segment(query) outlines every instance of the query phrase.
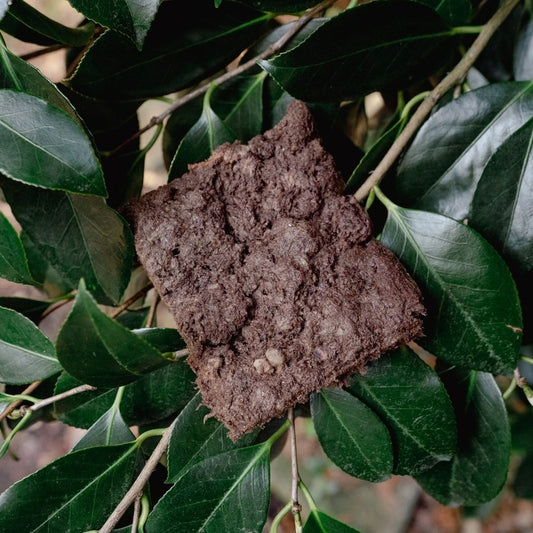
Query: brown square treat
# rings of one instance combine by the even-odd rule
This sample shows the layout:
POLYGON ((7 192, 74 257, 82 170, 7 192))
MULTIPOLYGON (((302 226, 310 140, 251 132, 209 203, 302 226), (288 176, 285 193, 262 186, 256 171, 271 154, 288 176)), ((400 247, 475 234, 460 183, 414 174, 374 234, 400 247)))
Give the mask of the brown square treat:
POLYGON ((247 146, 238 143, 221 145, 208 160, 191 166, 187 174, 129 204, 127 214, 133 225, 138 256, 163 301, 169 306, 189 350, 188 362, 197 375, 197 383, 205 404, 228 427, 230 436, 234 439, 282 414, 290 407, 307 400, 311 392, 342 382, 349 374, 364 370, 366 363, 420 335, 424 310, 419 289, 392 253, 372 237, 369 216, 354 199, 342 195, 343 183, 331 155, 324 150, 307 106, 295 101, 277 126, 251 140, 247 146))

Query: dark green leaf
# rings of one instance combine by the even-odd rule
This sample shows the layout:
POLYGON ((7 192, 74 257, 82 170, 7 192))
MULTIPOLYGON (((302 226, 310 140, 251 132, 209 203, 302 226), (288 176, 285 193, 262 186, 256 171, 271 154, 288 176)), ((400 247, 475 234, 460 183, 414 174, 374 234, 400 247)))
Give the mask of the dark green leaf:
MULTIPOLYGON (((116 444, 123 444, 135 440, 135 437, 123 419, 119 408, 120 402, 115 401, 111 408, 107 411, 94 423, 80 440, 76 444, 72 451, 97 446, 106 446, 116 444)), ((121 394, 117 392, 117 397, 120 399, 121 394)))
POLYGON ((514 79, 518 81, 525 81, 533 79, 533 19, 530 19, 526 26, 521 31, 517 40, 514 55, 514 79))
POLYGON ((59 531, 81 532, 99 528, 120 501, 134 480, 138 458, 138 445, 127 444, 118 446, 106 446, 89 448, 68 454, 53 462, 42 469, 13 485, 0 495, 0 530, 21 533, 59 531))
POLYGON ((345 11, 323 24, 307 39, 298 46, 270 60, 260 62, 261 66, 275 78, 282 87, 295 97, 308 101, 338 101, 364 95, 374 91, 410 83, 429 74, 445 63, 447 57, 442 48, 449 40, 450 32, 438 14, 432 9, 418 3, 400 0, 370 2, 345 11))
POLYGON ((449 26, 456 26, 465 25, 470 22, 472 14, 472 5, 470 0, 415 0, 420 3, 424 4, 436 10, 449 26))
POLYGON ((76 28, 70 28, 51 19, 40 12, 22 0, 13 0, 6 15, 2 20, 0 24, 0 29, 8 33, 21 40, 46 46, 51 44, 60 43, 75 47, 80 47, 86 45, 92 36, 94 31, 94 24, 88 23, 76 28))
POLYGON ((317 509, 313 509, 310 514, 303 528, 303 533, 358 533, 358 531, 347 525, 342 523, 317 509))
POLYGON ((27 258, 21 241, 16 231, 4 215, 0 211, 0 233, 1 237, 0 244, 0 277, 17 283, 30 284, 36 284, 33 279, 29 270, 27 258))
POLYGON ((10 89, 21 90, 46 101, 51 105, 62 110, 66 113, 83 127, 78 115, 70 102, 49 79, 42 75, 40 71, 2 46, 0 42, 0 87, 10 89))
POLYGON ((503 142, 533 116, 533 82, 513 82, 509 83, 495 83, 467 93, 442 107, 431 116, 420 130, 406 153, 398 170, 397 191, 403 204, 410 205, 420 209, 437 212, 459 220, 470 218, 472 201, 480 178, 487 161, 503 142))
POLYGON ((0 297, 0 306, 8 308, 18 312, 28 318, 35 323, 39 323, 42 313, 54 302, 49 302, 17 297, 0 297))
POLYGON ((43 379, 57 373, 60 369, 52 343, 28 318, 10 309, 0 307, 0 382, 14 384, 24 384, 43 379))
POLYGON ((246 4, 257 9, 267 12, 284 13, 296 13, 313 6, 317 4, 316 0, 240 0, 236 0, 243 4, 246 4))
POLYGON ((130 276, 133 257, 133 247, 131 233, 126 223, 115 211, 108 207, 102 198, 70 194, 64 192, 24 186, 11 180, 3 179, 0 184, 16 218, 30 238, 50 264, 56 269, 63 278, 73 286, 77 286, 80 279, 85 279, 87 286, 100 300, 115 303, 119 300, 127 285, 130 276), (28 202, 30 196, 32 201, 28 202))
POLYGON ((144 328, 133 330, 133 333, 141 338, 157 349, 161 353, 173 352, 182 349, 186 348, 186 345, 176 329, 170 328, 144 328))
MULTIPOLYGON (((152 424, 164 420, 184 408, 195 393, 194 374, 185 361, 180 360, 152 372, 125 386, 124 395, 121 404, 121 413, 128 426, 152 424)), ((60 420, 75 427, 88 428, 112 406, 117 390, 97 389, 98 390, 83 393, 67 398, 55 404, 56 413, 60 420)), ((55 392, 57 394, 73 388, 83 383, 65 373, 58 380, 55 392)))
POLYGON ((320 444, 329 458, 343 470, 353 476, 369 481, 378 482, 390 477, 393 467, 393 452, 390 436, 386 427, 376 414, 364 404, 347 392, 340 389, 328 388, 311 396, 311 413, 320 444))
POLYGON ((202 113, 199 119, 192 127, 183 138, 172 161, 169 171, 169 180, 179 177, 185 173, 189 164, 201 161, 207 159, 215 148, 225 142, 231 142, 237 139, 235 135, 212 110, 210 103, 211 90, 206 93, 204 100, 202 113))
POLYGON ((242 531, 260 533, 266 520, 270 495, 269 456, 270 446, 265 443, 251 447, 237 449, 207 459, 195 465, 182 476, 178 481, 163 497, 154 508, 146 524, 146 533, 160 533, 164 531, 172 531, 179 523, 180 533, 213 533, 242 531))
POLYGON ((249 433, 237 442, 233 442, 228 438, 225 426, 214 418, 207 418, 210 412, 202 403, 201 394, 197 392, 180 414, 174 427, 167 454, 168 470, 167 482, 172 483, 177 481, 194 465, 208 458, 252 443, 256 435, 255 433, 249 433))
POLYGON ((138 375, 144 374, 169 363, 153 346, 122 326, 103 312, 86 289, 82 280, 79 286, 74 305, 59 333, 56 345, 59 359, 63 367, 74 377, 84 382, 97 386, 111 387, 125 384, 135 380, 138 375))
POLYGON ((457 369, 442 373, 442 378, 453 401, 458 422, 458 447, 453 460, 439 463, 431 469, 415 476, 425 491, 444 505, 478 505, 492 499, 498 494, 506 480, 509 465, 510 445, 510 434, 505 407, 499 390, 492 376, 488 374, 457 369))
POLYGON ((431 352, 447 362, 468 368, 500 373, 510 372, 515 368, 520 346, 522 322, 520 305, 515 285, 507 266, 494 249, 474 230, 452 219, 437 214, 401 208, 387 201, 388 217, 382 235, 382 242, 396 254, 421 286, 424 293, 428 310, 428 319, 425 325, 425 337, 418 341, 431 352))
POLYGON ((88 18, 96 22, 101 25, 123 34, 131 39, 138 49, 142 49, 145 38, 159 7, 161 0, 151 0, 140 2, 133 0, 118 0, 111 3, 101 2, 95 2, 92 0, 69 0, 72 6, 82 13, 88 18))
POLYGON ((349 390, 363 401, 378 414, 388 427, 391 434, 396 456, 394 473, 411 475, 429 468, 439 461, 450 459, 455 450, 456 440, 455 418, 453 408, 443 385, 434 371, 413 353, 405 349, 384 356, 368 366, 366 375, 353 375, 349 385, 349 390))
POLYGON ((491 156, 482 172, 474 196, 469 223, 486 237, 505 256, 509 257, 525 271, 533 269, 533 226, 531 222, 533 215, 533 117, 507 138, 491 156))
POLYGON ((51 189, 59 189, 74 192, 106 196, 106 191, 101 168, 88 138, 75 121, 61 110, 34 96, 5 89, 0 91, 0 143, 3 147, 0 160, 0 171, 18 181, 51 189))
POLYGON ((84 57, 71 81, 73 88, 87 95, 117 100, 132 100, 168 94, 192 85, 209 76, 224 67, 256 39, 267 26, 270 17, 243 6, 226 2, 218 9, 214 7, 212 0, 200 0, 189 4, 185 10, 180 2, 165 2, 161 5, 141 52, 127 39, 113 32, 107 32, 97 39, 84 57))

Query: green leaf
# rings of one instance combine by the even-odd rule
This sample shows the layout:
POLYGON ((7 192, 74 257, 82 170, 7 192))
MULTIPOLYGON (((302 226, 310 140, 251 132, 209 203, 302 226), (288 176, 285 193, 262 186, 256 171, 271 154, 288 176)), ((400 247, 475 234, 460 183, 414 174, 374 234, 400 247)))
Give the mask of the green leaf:
POLYGON ((323 24, 307 39, 295 48, 272 59, 260 61, 260 65, 272 75, 283 88, 295 97, 307 101, 338 101, 352 98, 390 87, 397 87, 428 75, 444 64, 447 58, 443 46, 449 43, 450 31, 437 13, 425 5, 403 0, 372 1, 345 11, 323 24))
POLYGON ((111 3, 94 2, 93 0, 69 0, 72 6, 82 13, 89 19, 94 21, 101 25, 123 34, 130 38, 139 50, 142 49, 145 38, 159 7, 161 0, 144 0, 142 3, 134 0, 118 0, 111 3))
POLYGON ((420 3, 424 4, 436 10, 449 26, 456 26, 465 25, 470 22, 472 14, 472 5, 470 0, 415 0, 420 3))
POLYGON ((205 95, 202 114, 198 120, 187 133, 183 138, 172 161, 169 171, 169 180, 179 177, 187 171, 188 164, 190 164, 204 160, 208 158, 216 147, 226 142, 233 142, 236 138, 235 134, 225 126, 221 119, 215 114, 210 105, 210 97, 214 86, 205 95))
POLYGON ((359 533, 358 531, 347 525, 342 523, 323 512, 317 509, 312 509, 304 526, 303 533, 359 533))
POLYGON ((530 19, 526 26, 521 30, 517 40, 515 50, 513 56, 514 62, 513 67, 514 79, 518 81, 525 81, 533 79, 533 19, 530 19))
POLYGON ((100 198, 24 186, 12 180, 2 179, 0 185, 16 218, 33 243, 47 260, 68 283, 75 287, 81 278, 85 279, 88 288, 101 300, 114 303, 118 302, 127 285, 130 276, 133 257, 133 247, 131 233, 125 221, 100 198), (32 201, 28 202, 30 196, 32 201))
POLYGON ((51 306, 53 302, 43 301, 17 297, 0 297, 0 306, 14 310, 28 318, 34 323, 38 323, 41 319, 42 313, 51 306))
POLYGON ((69 101, 49 79, 42 75, 40 71, 27 62, 12 53, 0 43, 0 87, 8 89, 20 90, 46 101, 51 105, 62 110, 77 122, 82 127, 82 123, 80 119, 72 105, 69 101))
POLYGON ((129 442, 134 441, 135 437, 123 419, 120 412, 120 400, 122 396, 123 389, 122 388, 117 391, 116 398, 111 408, 107 411, 94 423, 80 440, 76 444, 73 451, 96 446, 106 446, 116 444, 123 444, 129 442))
POLYGON ((118 446, 103 446, 84 449, 66 455, 13 485, 0 495, 0 530, 22 533, 42 533, 52 531, 84 531, 98 529, 118 504, 133 482, 139 457, 137 444, 127 444, 118 446))
POLYGON ((183 475, 173 487, 161 498, 150 515, 146 524, 146 533, 159 533, 163 531, 171 531, 178 524, 182 533, 211 533, 244 531, 260 533, 266 520, 270 494, 269 456, 270 446, 268 442, 259 445, 230 451, 207 459, 195 465, 183 475))
POLYGON ((51 44, 60 43, 74 47, 80 47, 86 45, 92 37, 95 28, 93 23, 87 23, 81 26, 74 28, 70 28, 51 19, 40 12, 28 4, 21 0, 13 0, 10 4, 9 9, 5 16, 0 23, 0 29, 8 33, 21 40, 46 46, 51 44))
POLYGON ((142 52, 138 51, 130 40, 113 32, 106 32, 97 39, 85 55, 70 83, 74 89, 90 96, 116 100, 132 100, 168 94, 190 86, 210 76, 233 60, 258 37, 268 24, 270 17, 249 8, 228 2, 216 9, 211 0, 198 0, 184 9, 180 2, 164 2, 160 8, 145 41, 142 52))
MULTIPOLYGON (((195 394, 195 375, 185 361, 179 360, 141 377, 134 382, 124 387, 124 394, 121 404, 121 415, 128 426, 153 424, 164 420, 181 411, 195 394)), ((115 389, 110 390, 101 388, 96 390, 78 394, 55 403, 56 416, 63 422, 76 427, 88 428, 112 406, 116 393, 115 389)), ((64 373, 57 382, 55 394, 69 390, 84 383, 64 373)))
POLYGON ((100 165, 88 138, 75 121, 63 111, 34 96, 2 88, 0 92, 0 143, 3 147, 0 163, 0 171, 12 178, 25 183, 47 188, 103 196, 107 195, 100 165))
POLYGON ((30 284, 36 284, 33 279, 29 270, 27 258, 21 241, 16 231, 4 215, 0 211, 0 233, 1 237, 0 246, 0 277, 17 283, 30 284))
POLYGON ((349 391, 357 396, 379 415, 390 431, 396 456, 394 474, 411 475, 429 468, 439 461, 450 459, 454 453, 456 442, 456 428, 454 411, 445 389, 435 372, 412 352, 405 349, 384 356, 369 365, 365 375, 354 375, 349 382, 349 391))
POLYGON ((81 281, 79 286, 74 305, 59 333, 56 345, 59 359, 64 369, 79 380, 97 386, 111 387, 128 383, 135 380, 137 376, 144 374, 169 363, 153 346, 122 326, 103 312, 98 306, 81 281))
POLYGON ((240 0, 236 0, 243 4, 246 4, 257 9, 267 12, 282 13, 296 13, 308 8, 312 7, 317 4, 316 0, 240 0))
POLYGON ((393 452, 390 436, 386 427, 373 411, 360 401, 342 389, 327 388, 311 396, 311 413, 319 441, 327 456, 340 468, 351 475, 369 481, 378 482, 390 477, 393 467, 393 452))
POLYGON ((181 337, 178 331, 172 328, 143 328, 141 329, 136 329, 132 331, 133 333, 157 349, 161 353, 173 352, 182 349, 186 348, 185 342, 181 337))
POLYGON ((173 429, 167 455, 168 469, 167 483, 173 483, 179 480, 191 467, 207 458, 244 446, 250 445, 256 437, 256 433, 252 432, 236 442, 228 438, 225 426, 214 418, 209 418, 209 409, 202 405, 201 395, 198 391, 181 412, 173 429))
POLYGON ((0 382, 12 384, 24 384, 47 378, 60 370, 53 345, 49 339, 27 318, 12 310, 0 307, 0 382))
POLYGON ((485 373, 467 371, 459 369, 448 369, 441 375, 453 401, 458 421, 458 446, 455 456, 451 461, 441 462, 431 469, 414 477, 428 494, 444 505, 477 505, 491 500, 499 493, 507 478, 510 450, 510 434, 505 406, 498 388, 492 376, 485 373))
POLYGON ((482 172, 474 195, 471 212, 470 225, 479 231, 505 256, 509 257, 525 271, 533 269, 533 226, 531 222, 533 215, 533 117, 507 138, 491 156, 482 172))
POLYGON ((474 230, 452 219, 437 214, 400 208, 387 200, 388 217, 382 235, 382 242, 398 256, 422 288, 428 310, 428 318, 425 325, 425 337, 418 341, 431 352, 447 362, 468 368, 488 371, 496 374, 510 372, 515 368, 520 347, 522 323, 520 304, 515 285, 507 266, 494 249, 474 230))
POLYGON ((459 221, 471 216, 472 201, 485 166, 492 155, 506 139, 533 117, 533 82, 494 83, 469 92, 443 106, 430 117, 419 131, 399 166, 396 187, 399 199, 405 205, 450 216, 459 221))

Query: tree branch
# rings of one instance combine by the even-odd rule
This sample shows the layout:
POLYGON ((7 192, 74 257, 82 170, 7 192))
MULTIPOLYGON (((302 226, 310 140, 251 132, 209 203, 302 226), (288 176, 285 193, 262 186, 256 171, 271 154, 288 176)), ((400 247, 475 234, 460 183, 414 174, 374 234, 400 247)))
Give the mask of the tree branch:
POLYGON ((165 431, 159 442, 135 481, 118 505, 99 531, 99 533, 111 533, 120 519, 127 510, 135 501, 141 493, 164 453, 166 452, 176 420, 165 430, 165 431))
POLYGON ((296 533, 301 533, 303 525, 302 526, 301 510, 302 508, 299 502, 298 494, 298 490, 300 478, 298 468, 297 447, 295 425, 294 408, 290 407, 288 411, 288 419, 290 423, 289 433, 291 452, 291 461, 292 483, 291 491, 292 507, 292 512, 294 517, 295 529, 296 533))
POLYGON ((420 105, 389 150, 369 177, 354 194, 355 198, 359 201, 363 200, 375 186, 379 184, 404 150, 415 133, 425 121, 433 108, 444 94, 445 94, 465 77, 467 73, 486 46, 491 38, 515 7, 519 4, 520 0, 506 0, 487 23, 483 27, 480 33, 459 63, 442 80, 430 93, 420 105))
POLYGON ((282 37, 272 44, 261 53, 234 69, 215 78, 209 83, 195 89, 188 93, 183 97, 177 100, 171 105, 161 114, 152 118, 149 123, 108 153, 108 157, 114 155, 131 142, 153 127, 160 124, 172 113, 187 103, 204 94, 212 83, 220 85, 234 78, 255 66, 257 61, 268 58, 282 50, 289 40, 295 36, 314 16, 334 3, 337 0, 325 0, 305 12, 305 14, 293 23, 291 27, 282 37))
POLYGON ((96 387, 86 384, 74 388, 58 394, 47 398, 28 407, 21 409, 21 411, 30 411, 34 412, 46 406, 69 397, 85 392, 90 391, 96 390, 96 387))

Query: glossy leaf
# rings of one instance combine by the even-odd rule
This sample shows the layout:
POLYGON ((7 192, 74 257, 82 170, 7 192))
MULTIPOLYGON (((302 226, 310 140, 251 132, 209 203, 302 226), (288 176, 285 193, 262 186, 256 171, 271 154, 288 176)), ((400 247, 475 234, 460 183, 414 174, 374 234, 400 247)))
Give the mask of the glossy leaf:
POLYGON ((66 97, 59 91, 58 87, 47 78, 36 68, 11 52, 0 43, 0 87, 8 89, 19 90, 37 97, 47 102, 54 107, 62 110, 83 127, 75 109, 66 97))
POLYGON ((514 53, 514 62, 513 69, 514 79, 518 81, 525 81, 533 79, 533 19, 530 19, 529 21, 521 31, 516 42, 516 45, 514 53))
POLYGON ((282 87, 295 97, 307 101, 338 101, 364 95, 391 86, 399 87, 431 73, 447 60, 442 46, 447 43, 450 35, 447 27, 435 11, 421 4, 400 0, 390 0, 385 2, 370 2, 345 11, 323 24, 307 39, 298 46, 270 60, 261 61, 260 65, 275 78, 282 87))
POLYGON ((439 463, 431 469, 416 476, 416 479, 429 494, 442 504, 456 506, 460 505, 473 506, 492 500, 500 491, 506 480, 509 465, 510 445, 510 434, 505 407, 499 390, 491 374, 448 369, 441 375, 453 401, 458 421, 458 447, 453 460, 439 463))
POLYGON ((533 210, 533 117, 506 139, 489 159, 482 173, 474 195, 469 224, 482 233, 504 256, 509 257, 525 271, 533 269, 533 210))
POLYGON ((430 117, 419 131, 399 166, 396 187, 402 204, 450 216, 458 221, 470 217, 472 201, 484 168, 491 156, 506 139, 533 117, 533 82, 515 82, 511 83, 495 83, 469 92, 443 106, 430 117))
POLYGON ((36 284, 33 279, 29 270, 27 258, 21 241, 16 231, 4 215, 0 211, 0 233, 1 237, 0 244, 0 277, 17 283, 30 284, 36 284))
POLYGON ((227 428, 220 422, 212 417, 208 419, 209 409, 202 405, 201 395, 198 391, 181 412, 173 429, 167 455, 168 471, 167 482, 172 483, 176 482, 194 465, 208 458, 252 443, 255 437, 255 433, 249 433, 237 442, 233 442, 227 435, 227 428))
POLYGON ((205 95, 202 114, 198 120, 187 133, 183 138, 172 161, 169 171, 169 180, 179 177, 187 171, 188 164, 190 164, 204 160, 208 158, 216 147, 226 142, 231 142, 237 139, 235 135, 213 111, 210 104, 210 90, 205 95))
MULTIPOLYGON (((110 409, 103 414, 88 430, 76 444, 73 450, 77 450, 97 446, 107 446, 117 444, 122 444, 134 441, 135 437, 123 419, 120 410, 120 402, 115 401, 110 409)), ((120 393, 116 395, 120 400, 120 393)))
POLYGON ((106 192, 101 168, 89 140, 78 124, 61 110, 34 96, 4 89, 0 93, 0 143, 3 147, 0 163, 0 171, 12 178, 25 183, 51 189, 59 189, 74 192, 105 196, 106 192))
POLYGON ((62 365, 71 375, 84 382, 97 386, 113 386, 122 385, 132 381, 139 375, 144 374, 169 363, 153 346, 122 326, 103 312, 86 289, 84 283, 80 282, 74 305, 61 329, 56 343, 59 359, 62 365))
POLYGON ((186 348, 185 342, 181 337, 176 329, 170 328, 143 328, 141 329, 136 329, 132 331, 133 333, 154 347, 161 353, 173 352, 182 349, 186 348))
POLYGON ((382 481, 391 475, 393 467, 393 451, 389 433, 386 427, 376 414, 364 404, 347 392, 340 389, 327 388, 311 396, 311 412, 314 424, 320 443, 326 454, 337 466, 354 477, 375 482, 382 481))
POLYGON ((138 51, 130 40, 113 32, 106 32, 95 41, 84 57, 71 81, 72 88, 87 95, 115 100, 132 100, 168 94, 192 85, 208 77, 237 57, 267 26, 270 17, 244 6, 227 2, 217 9, 211 0, 200 0, 188 5, 186 11, 180 2, 164 2, 161 6, 145 41, 142 52, 138 51))
POLYGON ((447 217, 432 213, 401 208, 387 201, 388 216, 382 235, 382 242, 398 256, 422 288, 428 312, 425 328, 425 336, 419 342, 431 352, 447 362, 468 368, 488 371, 496 374, 511 372, 516 365, 521 339, 522 322, 520 305, 515 285, 507 266, 494 249, 474 230, 447 217))
POLYGON ((415 0, 435 9, 448 25, 455 26, 467 25, 470 21, 472 14, 472 5, 470 0, 415 0))
POLYGON ((88 288, 101 300, 114 303, 118 302, 129 280, 133 255, 133 247, 131 233, 126 223, 115 211, 108 207, 102 198, 69 194, 62 191, 54 191, 37 188, 29 188, 11 180, 2 179, 0 185, 16 218, 33 243, 47 260, 67 282, 76 287, 80 279, 85 279, 88 288), (27 201, 31 194, 32 202, 27 201))
POLYGON ((42 313, 54 302, 50 302, 18 297, 0 297, 0 306, 14 310, 28 318, 35 323, 39 323, 42 313))
POLYGON ((88 23, 78 27, 70 28, 51 19, 27 3, 22 0, 12 0, 8 11, 0 23, 0 29, 23 41, 39 44, 44 46, 59 43, 74 47, 80 47, 86 45, 91 38, 94 32, 94 24, 88 23))
POLYGON ((60 370, 53 345, 49 339, 27 318, 13 310, 0 307, 0 382, 11 384, 24 384, 47 378, 60 370))
POLYGON ((10 487, 0 495, 0 530, 22 533, 53 531, 85 531, 97 529, 102 525, 119 502, 134 480, 138 458, 138 447, 134 443, 117 446, 103 446, 84 449, 65 455, 10 487))
POLYGON ((347 525, 342 523, 323 512, 317 509, 312 509, 303 528, 303 533, 358 533, 358 531, 347 525))
POLYGON ((439 461, 450 459, 454 452, 456 443, 456 426, 453 408, 443 385, 434 371, 413 353, 405 349, 384 356, 369 365, 365 375, 354 375, 349 382, 349 391, 357 396, 379 415, 389 429, 395 451, 395 461, 394 474, 411 475, 429 468, 439 461))
POLYGON ((92 0, 69 0, 72 6, 82 13, 89 19, 94 21, 103 26, 123 34, 130 38, 139 50, 142 49, 144 41, 153 20, 159 7, 161 0, 151 0, 140 2, 133 0, 116 0, 109 3, 95 2, 92 0))
POLYGON ((251 447, 237 449, 210 458, 198 463, 185 473, 155 506, 146 523, 146 533, 158 533, 171 530, 179 523, 181 533, 218 533, 222 531, 243 531, 260 533, 266 520, 270 494, 269 456, 270 446, 265 443, 251 447))
MULTIPOLYGON (((195 394, 195 375, 185 361, 180 360, 149 373, 141 377, 134 382, 125 386, 120 408, 122 416, 128 426, 152 424, 165 419, 181 411, 195 394)), ((98 389, 93 391, 85 392, 65 399, 55 404, 56 415, 63 422, 76 427, 88 428, 96 422, 112 405, 115 398, 116 389, 98 389)), ((64 373, 58 380, 55 392, 57 394, 73 388, 84 383, 64 373)))

